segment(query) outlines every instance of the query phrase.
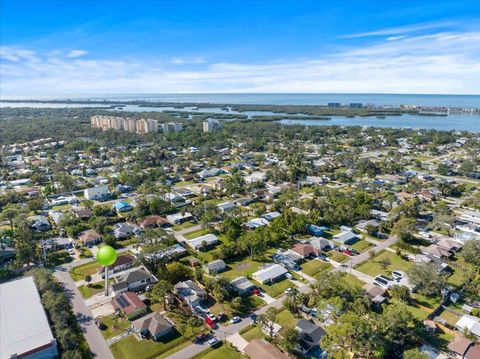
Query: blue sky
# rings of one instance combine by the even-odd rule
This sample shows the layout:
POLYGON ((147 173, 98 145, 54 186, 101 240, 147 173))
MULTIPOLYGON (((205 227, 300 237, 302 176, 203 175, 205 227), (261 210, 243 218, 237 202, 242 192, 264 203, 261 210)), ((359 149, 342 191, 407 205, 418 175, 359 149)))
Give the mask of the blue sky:
POLYGON ((1 0, 0 5, 0 91, 3 96, 65 94, 191 92, 359 92, 392 93, 480 93, 480 0, 434 1, 226 1, 104 1, 52 1, 1 0))

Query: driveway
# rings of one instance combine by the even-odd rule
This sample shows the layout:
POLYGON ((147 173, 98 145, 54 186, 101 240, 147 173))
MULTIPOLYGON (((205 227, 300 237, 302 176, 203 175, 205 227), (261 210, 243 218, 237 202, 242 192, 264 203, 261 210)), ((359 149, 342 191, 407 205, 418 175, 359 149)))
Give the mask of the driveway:
POLYGON ((84 333, 86 339, 91 351, 96 358, 103 359, 114 359, 109 347, 97 326, 95 325, 92 313, 85 303, 74 282, 65 268, 58 267, 54 273, 54 275, 57 279, 64 287, 67 292, 71 297, 71 304, 73 312, 76 316, 78 322, 84 333))

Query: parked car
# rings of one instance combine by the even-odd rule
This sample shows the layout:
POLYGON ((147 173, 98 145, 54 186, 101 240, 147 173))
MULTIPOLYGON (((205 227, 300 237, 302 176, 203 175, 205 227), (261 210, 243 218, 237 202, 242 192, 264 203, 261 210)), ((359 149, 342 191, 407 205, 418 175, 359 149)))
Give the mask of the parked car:
POLYGON ((286 293, 288 294, 289 293, 294 289, 290 287, 286 289, 285 292, 286 293))
POLYGON ((194 340, 194 343, 202 343, 209 338, 209 334, 205 333, 203 333, 199 334, 194 340))
POLYGON ((214 337, 212 339, 208 340, 208 343, 210 347, 213 347, 219 344, 220 342, 218 338, 214 337))
POLYGON ((348 250, 344 250, 343 253, 350 256, 354 256, 353 252, 347 249, 348 250))
POLYGON ((233 324, 237 323, 241 321, 241 318, 237 316, 236 316, 234 317, 230 320, 231 325, 232 324, 233 324))
POLYGON ((212 329, 216 329, 217 327, 216 323, 207 316, 204 319, 208 326, 212 329))
POLYGON ((221 312, 220 312, 216 318, 217 321, 221 321, 226 317, 225 313, 221 312))
POLYGON ((285 276, 287 279, 293 279, 294 278, 292 274, 290 273, 286 273, 285 276))
POLYGON ((213 321, 216 321, 217 319, 217 317, 211 313, 209 312, 207 313, 206 314, 206 318, 208 318, 213 321))
POLYGON ((255 296, 260 296, 262 295, 260 290, 258 288, 254 288, 253 290, 252 288, 252 294, 257 295, 255 296))
POLYGON ((96 319, 95 324, 100 330, 104 330, 107 329, 107 326, 103 323, 97 320, 96 319))

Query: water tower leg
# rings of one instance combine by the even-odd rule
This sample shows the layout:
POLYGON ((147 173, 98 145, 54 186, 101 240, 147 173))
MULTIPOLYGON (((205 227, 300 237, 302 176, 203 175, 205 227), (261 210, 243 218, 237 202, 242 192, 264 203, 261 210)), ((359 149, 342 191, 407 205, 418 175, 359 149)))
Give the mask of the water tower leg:
POLYGON ((105 296, 108 296, 109 294, 109 289, 108 287, 109 283, 108 270, 108 266, 105 266, 105 296))

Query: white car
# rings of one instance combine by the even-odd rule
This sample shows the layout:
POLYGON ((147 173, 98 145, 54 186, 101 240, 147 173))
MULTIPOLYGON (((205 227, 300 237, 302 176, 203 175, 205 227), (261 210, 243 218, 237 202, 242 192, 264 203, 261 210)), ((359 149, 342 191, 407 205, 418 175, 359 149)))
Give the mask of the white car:
POLYGON ((293 289, 294 288, 289 287, 291 288, 287 288, 285 291, 286 294, 287 292, 287 294, 291 292, 293 289))
POLYGON ((237 323, 241 321, 241 318, 237 316, 236 316, 234 317, 230 320, 231 325, 232 324, 233 324, 237 323))
POLYGON ((216 345, 220 342, 218 338, 214 337, 212 339, 208 340, 208 344, 211 348, 212 347, 216 345))
POLYGON ((292 274, 290 273, 286 273, 285 276, 287 279, 293 279, 294 278, 292 274))

